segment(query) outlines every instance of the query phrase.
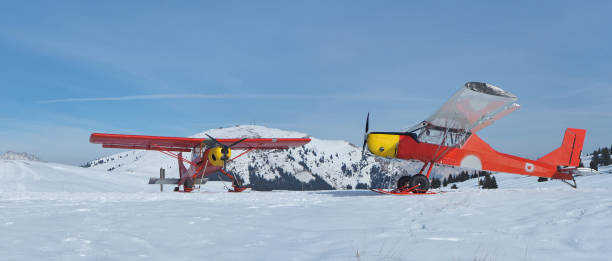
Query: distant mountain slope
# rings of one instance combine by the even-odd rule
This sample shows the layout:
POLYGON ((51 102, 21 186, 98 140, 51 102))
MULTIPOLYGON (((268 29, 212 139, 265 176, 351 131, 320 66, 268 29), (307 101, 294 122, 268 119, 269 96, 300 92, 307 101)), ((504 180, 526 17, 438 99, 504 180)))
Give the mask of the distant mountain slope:
POLYGON ((37 161, 41 161, 37 156, 23 152, 19 152, 7 151, 7 152, 1 155, 0 156, 0 160, 20 160, 37 161))
POLYGON ((142 174, 136 175, 128 173, 110 172, 91 169, 84 169, 79 167, 53 163, 49 163, 33 161, 15 160, 0 160, 0 191, 3 192, 131 192, 154 191, 160 189, 146 185, 145 178, 142 174))
MULTIPOLYGON (((399 160, 384 159, 367 155, 362 157, 361 148, 347 142, 338 140, 324 140, 311 137, 312 141, 308 144, 302 147, 287 150, 269 151, 253 151, 238 159, 228 166, 228 170, 239 175, 245 182, 260 190, 277 189, 307 190, 316 189, 347 189, 377 187, 393 187, 399 176, 417 172, 422 163, 399 160)), ((127 151, 89 162, 84 166, 100 170, 136 172, 146 172, 153 176, 158 176, 160 167, 167 169, 168 177, 176 175, 177 165, 176 160, 155 151, 127 151)), ((197 134, 191 137, 205 137, 205 133, 218 138, 267 137, 285 138, 294 137, 307 137, 307 134, 253 125, 241 125, 236 127, 213 129, 197 134)), ((434 176, 445 176, 459 171, 456 167, 435 167, 434 176)), ((232 151, 233 156, 239 155, 240 151, 232 151)), ((190 153, 185 153, 186 158, 190 158, 190 153)))

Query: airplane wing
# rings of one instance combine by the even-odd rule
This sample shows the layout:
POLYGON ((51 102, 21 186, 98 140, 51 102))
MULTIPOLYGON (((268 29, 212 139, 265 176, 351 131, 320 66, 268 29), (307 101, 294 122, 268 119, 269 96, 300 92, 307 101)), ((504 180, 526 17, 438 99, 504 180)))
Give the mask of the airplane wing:
MULTIPOLYGON (((120 134, 115 134, 95 133, 90 136, 90 142, 96 144, 101 144, 105 148, 114 148, 129 149, 167 151, 190 152, 192 148, 199 146, 203 143, 213 147, 215 143, 208 139, 202 138, 167 137, 159 136, 128 135, 120 134)), ((248 138, 231 148, 236 149, 258 149, 262 150, 267 149, 284 149, 301 146, 310 142, 310 138, 248 138)), ((242 139, 217 139, 221 144, 229 145, 242 139)))
MULTIPOLYGON (((302 146, 310 142, 312 140, 308 138, 248 138, 230 148, 238 150, 251 149, 263 150, 270 149, 285 149, 302 146)), ((229 145, 242 139, 216 139, 221 143, 225 145, 229 145)))
POLYGON ((424 124, 442 129, 448 129, 452 131, 458 131, 469 133, 474 133, 488 126, 499 119, 518 109, 521 106, 513 102, 517 100, 516 96, 498 87, 489 84, 476 82, 469 82, 438 109, 435 113, 425 120, 424 124))

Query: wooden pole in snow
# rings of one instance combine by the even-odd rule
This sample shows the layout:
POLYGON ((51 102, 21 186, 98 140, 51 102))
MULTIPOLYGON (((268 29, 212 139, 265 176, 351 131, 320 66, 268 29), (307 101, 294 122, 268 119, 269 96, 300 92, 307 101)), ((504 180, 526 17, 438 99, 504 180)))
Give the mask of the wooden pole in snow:
MULTIPOLYGON (((165 179, 165 169, 161 168, 160 169, 160 178, 161 180, 165 179)), ((163 184, 160 184, 160 192, 163 192, 163 184)))

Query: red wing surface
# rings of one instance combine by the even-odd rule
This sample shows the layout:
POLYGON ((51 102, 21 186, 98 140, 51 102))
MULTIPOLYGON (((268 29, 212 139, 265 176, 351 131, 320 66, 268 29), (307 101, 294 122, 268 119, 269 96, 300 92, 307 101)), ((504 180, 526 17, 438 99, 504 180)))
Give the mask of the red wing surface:
POLYGON ((199 138, 166 137, 158 136, 128 135, 118 134, 111 134, 93 133, 90 138, 90 143, 102 144, 104 148, 138 149, 141 150, 159 150, 189 152, 192 148, 201 144, 201 143, 207 139, 199 138))
POLYGON ((437 111, 425 121, 429 124, 446 129, 460 130, 473 133, 489 125, 500 118, 521 107, 513 102, 518 99, 514 95, 495 86, 484 83, 471 82, 468 83, 454 95, 437 111))
MULTIPOLYGON (((171 137, 153 136, 133 135, 113 134, 93 133, 90 138, 90 143, 102 144, 104 148, 112 148, 166 151, 172 151, 189 152, 193 148, 203 143, 201 142, 209 143, 210 140, 202 138, 193 138, 171 137)), ((231 147, 238 150, 245 149, 284 149, 301 146, 310 142, 310 138, 249 138, 231 147)), ((219 142, 225 145, 229 145, 240 140, 242 140, 237 138, 235 139, 218 139, 219 142)))
MULTIPOLYGON (((232 149, 242 150, 245 149, 285 149, 302 146, 310 142, 312 140, 308 138, 248 138, 234 146, 232 146, 232 149)), ((240 140, 241 139, 216 139, 221 143, 225 145, 229 145, 240 140)))
POLYGON ((470 135, 490 125, 494 122, 518 109, 520 105, 516 104, 517 97, 510 93, 498 87, 486 83, 468 82, 433 114, 421 123, 411 128, 408 132, 415 132, 419 142, 438 144, 451 147, 459 147, 465 142, 470 135))

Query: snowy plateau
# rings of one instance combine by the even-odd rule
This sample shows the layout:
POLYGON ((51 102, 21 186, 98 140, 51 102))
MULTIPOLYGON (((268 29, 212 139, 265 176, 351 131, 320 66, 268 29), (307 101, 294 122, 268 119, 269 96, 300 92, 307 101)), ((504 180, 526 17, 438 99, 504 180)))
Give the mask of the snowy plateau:
MULTIPOLYGON (((388 196, 365 190, 345 189, 362 184, 373 186, 394 181, 392 176, 419 167, 416 163, 402 163, 361 156, 361 149, 343 141, 327 141, 313 138, 311 144, 288 151, 256 152, 238 160, 231 170, 244 173, 245 182, 256 176, 269 181, 291 174, 305 184, 319 179, 338 190, 298 191, 276 190, 226 193, 227 182, 211 181, 194 193, 177 193, 147 184, 148 177, 159 175, 159 167, 167 168, 167 177, 176 169, 176 161, 155 152, 131 151, 119 153, 90 163, 88 168, 28 160, 0 159, 0 260, 471 260, 612 260, 612 174, 602 174, 576 177, 578 188, 574 189, 558 181, 536 182, 537 178, 506 174, 495 174, 500 189, 481 190, 474 179, 459 183, 456 190, 444 188, 434 195, 388 196)), ((308 135, 256 126, 240 126, 205 132, 216 137, 302 137, 308 135)), ((441 167, 436 174, 441 176, 458 170, 441 167)))

